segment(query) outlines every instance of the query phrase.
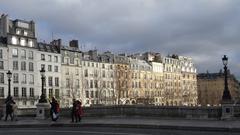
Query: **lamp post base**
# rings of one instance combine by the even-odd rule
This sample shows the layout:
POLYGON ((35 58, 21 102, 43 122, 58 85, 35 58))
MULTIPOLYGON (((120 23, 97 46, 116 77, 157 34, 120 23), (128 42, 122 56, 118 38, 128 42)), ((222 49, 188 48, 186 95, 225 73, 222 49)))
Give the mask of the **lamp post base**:
POLYGON ((222 101, 222 114, 221 119, 224 120, 229 120, 233 119, 234 115, 234 102, 231 100, 226 100, 222 101))
POLYGON ((37 105, 36 103, 37 109, 37 113, 36 111, 37 115, 36 113, 36 119, 41 119, 39 120, 47 119, 50 115, 50 104, 48 103, 38 103, 37 105))

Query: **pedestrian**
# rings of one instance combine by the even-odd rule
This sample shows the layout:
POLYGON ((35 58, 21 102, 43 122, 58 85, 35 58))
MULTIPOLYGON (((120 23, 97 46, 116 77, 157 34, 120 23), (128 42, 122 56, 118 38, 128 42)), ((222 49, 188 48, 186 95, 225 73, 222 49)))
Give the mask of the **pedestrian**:
POLYGON ((83 115, 83 109, 81 105, 83 104, 78 100, 77 99, 76 106, 76 113, 75 111, 76 122, 80 122, 83 115))
POLYGON ((76 114, 75 116, 76 108, 76 100, 74 98, 73 101, 72 105, 71 114, 72 121, 73 123, 75 118, 76 120, 76 114))
POLYGON ((50 102, 51 106, 50 113, 52 120, 52 121, 56 121, 59 117, 60 109, 59 105, 57 101, 53 96, 52 98, 52 102, 50 102))
POLYGON ((8 97, 6 101, 5 100, 6 108, 6 112, 5 121, 7 121, 8 117, 9 115, 11 119, 12 122, 14 118, 13 113, 13 106, 15 103, 12 98, 13 97, 8 97))

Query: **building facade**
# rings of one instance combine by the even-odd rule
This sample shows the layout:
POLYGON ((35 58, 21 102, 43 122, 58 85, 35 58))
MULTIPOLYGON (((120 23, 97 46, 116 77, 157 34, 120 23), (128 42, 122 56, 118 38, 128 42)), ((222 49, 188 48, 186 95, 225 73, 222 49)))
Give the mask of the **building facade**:
MULTIPOLYGON (((220 69, 220 72, 218 73, 202 73, 197 75, 197 79, 198 83, 197 87, 198 91, 198 104, 202 106, 217 106, 221 105, 221 102, 224 89, 224 74, 220 69)), ((233 100, 236 102, 238 102, 240 93, 240 88, 239 81, 236 79, 234 75, 230 74, 230 70, 228 73, 228 84, 229 90, 233 100)))

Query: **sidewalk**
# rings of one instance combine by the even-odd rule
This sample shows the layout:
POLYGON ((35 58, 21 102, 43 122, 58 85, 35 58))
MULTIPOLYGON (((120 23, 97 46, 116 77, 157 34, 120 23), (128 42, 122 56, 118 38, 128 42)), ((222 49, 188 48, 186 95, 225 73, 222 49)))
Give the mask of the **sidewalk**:
POLYGON ((46 120, 37 120, 34 118, 25 117, 27 118, 21 118, 20 117, 18 121, 8 121, 6 122, 2 120, 0 122, 0 128, 28 128, 51 127, 79 127, 83 126, 85 127, 89 126, 102 127, 112 127, 135 128, 141 128, 160 129, 164 129, 187 130, 210 131, 221 131, 240 132, 240 121, 238 120, 225 121, 215 120, 200 120, 166 119, 151 118, 129 117, 122 117, 124 118, 119 117, 113 118, 115 117, 103 118, 83 118, 81 122, 79 123, 72 123, 70 117, 69 119, 65 118, 61 118, 56 122, 52 122, 50 119, 46 120))

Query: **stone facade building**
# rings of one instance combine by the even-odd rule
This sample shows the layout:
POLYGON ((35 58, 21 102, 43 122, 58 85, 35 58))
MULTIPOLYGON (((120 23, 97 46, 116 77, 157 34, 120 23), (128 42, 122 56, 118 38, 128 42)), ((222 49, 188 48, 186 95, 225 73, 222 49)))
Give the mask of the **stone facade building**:
MULTIPOLYGON (((198 104, 202 106, 217 106, 221 105, 221 102, 224 89, 224 74, 220 69, 220 72, 218 73, 202 73, 197 75, 197 79, 198 83, 197 85, 198 93, 198 104)), ((239 82, 235 77, 234 75, 230 74, 230 70, 228 73, 228 84, 229 90, 233 100, 236 102, 239 100, 240 91, 240 87, 239 82)))
POLYGON ((9 19, 8 15, 3 14, 0 18, 0 41, 1 39, 0 48, 0 94, 1 100, 8 96, 8 79, 6 74, 9 69, 12 73, 11 89, 11 93, 19 108, 26 108, 34 106, 37 101, 39 93, 40 86, 38 78, 40 73, 37 70, 37 47, 35 33, 35 23, 32 21, 18 20, 20 19, 13 20, 9 19))
POLYGON ((158 53, 152 52, 140 53, 131 55, 121 54, 117 55, 110 52, 98 53, 96 49, 84 52, 79 49, 78 40, 73 40, 66 46, 62 44, 60 39, 54 40, 50 43, 37 43, 37 39, 35 35, 35 25, 34 21, 14 20, 9 19, 7 15, 1 15, 0 22, 0 99, 4 100, 7 97, 8 83, 6 74, 9 69, 13 74, 11 92, 19 107, 25 108, 28 107, 34 107, 41 94, 41 76, 39 71, 43 66, 45 70, 46 81, 45 92, 48 99, 55 97, 60 101, 61 107, 71 107, 73 99, 81 100, 84 106, 99 105, 130 104, 149 104, 158 105, 179 106, 183 105, 188 106, 197 104, 197 98, 196 69, 191 58, 174 55, 165 57, 158 53))

